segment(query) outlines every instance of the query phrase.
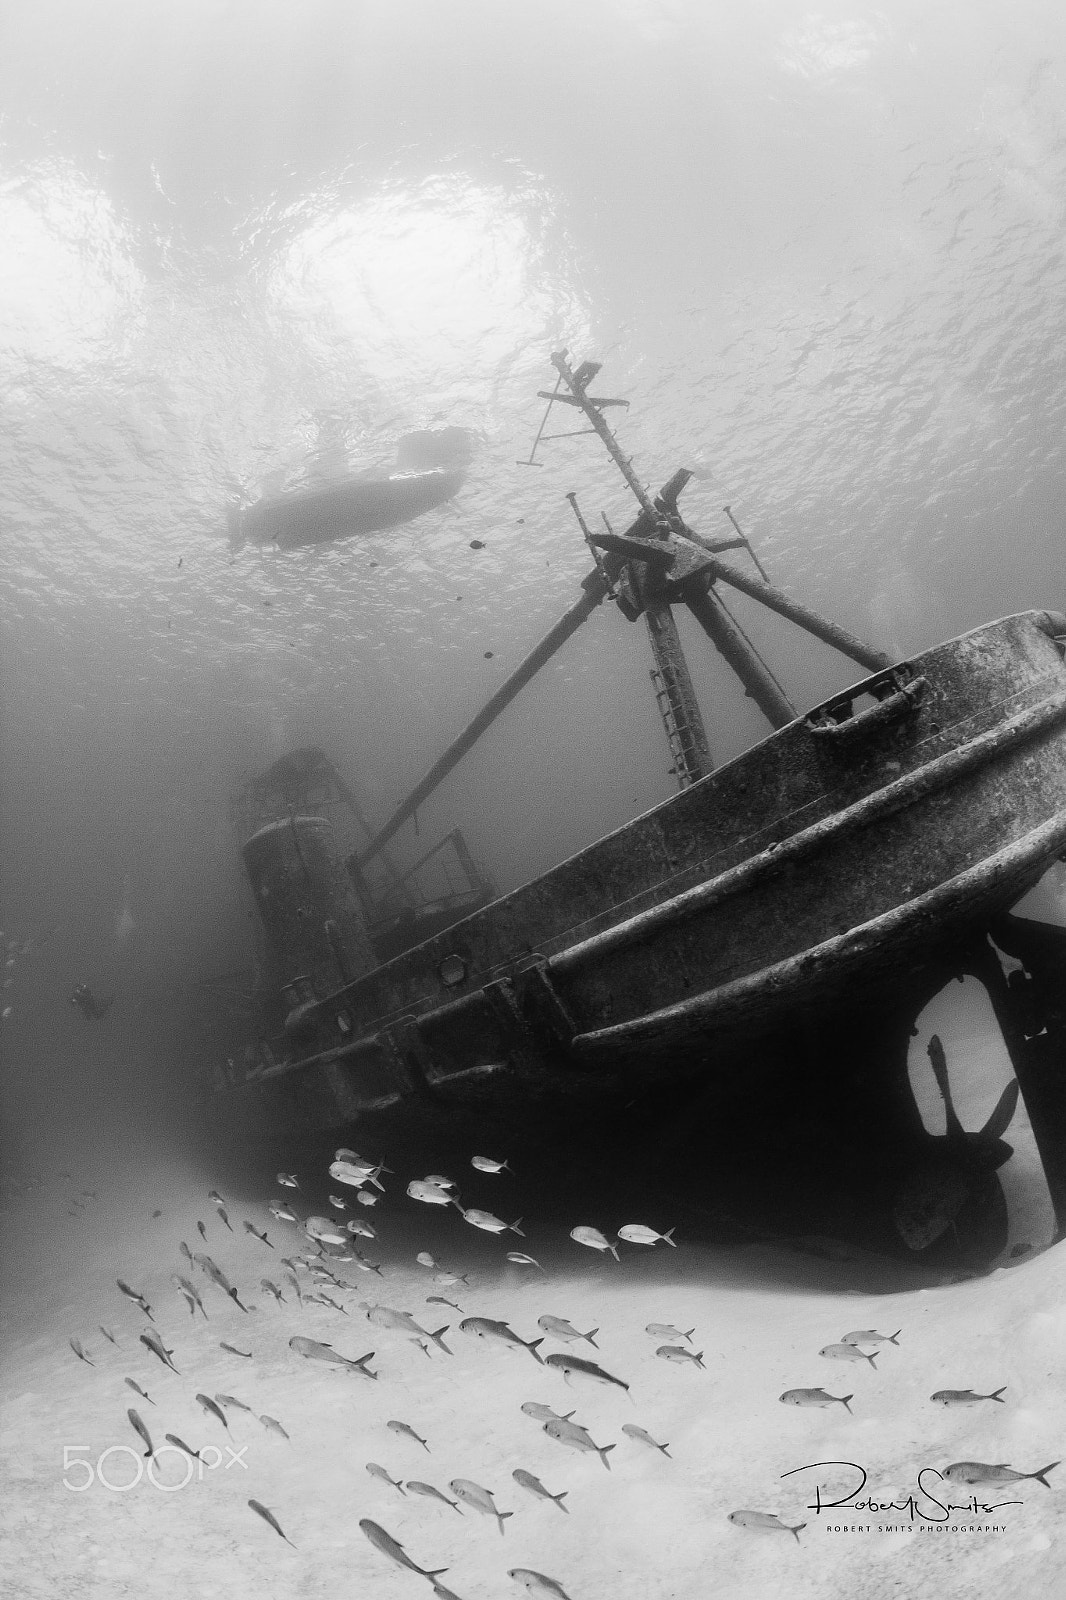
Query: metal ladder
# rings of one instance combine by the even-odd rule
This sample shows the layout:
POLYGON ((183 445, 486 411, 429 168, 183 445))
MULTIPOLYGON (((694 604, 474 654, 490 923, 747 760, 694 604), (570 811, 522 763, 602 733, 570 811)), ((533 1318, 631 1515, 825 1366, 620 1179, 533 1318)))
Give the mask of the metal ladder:
POLYGON ((673 771, 681 788, 688 787, 702 775, 696 763, 696 740, 684 714, 683 704, 676 684, 668 683, 666 676, 659 668, 651 668, 649 674, 674 763, 673 771))

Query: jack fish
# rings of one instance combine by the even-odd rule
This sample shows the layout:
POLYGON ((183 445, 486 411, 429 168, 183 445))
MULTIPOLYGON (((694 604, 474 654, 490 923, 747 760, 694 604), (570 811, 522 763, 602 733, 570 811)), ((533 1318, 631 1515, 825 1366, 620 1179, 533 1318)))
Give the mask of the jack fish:
POLYGON ((545 1499, 555 1503, 560 1511, 569 1514, 568 1509, 562 1503, 569 1491, 563 1491, 553 1495, 536 1476, 524 1469, 520 1468, 513 1470, 512 1475, 514 1481, 536 1497, 545 1499))
POLYGON ((876 1360, 876 1352, 866 1354, 854 1344, 842 1342, 828 1345, 819 1350, 819 1356, 830 1359, 848 1361, 853 1361, 865 1360, 874 1368, 876 1360))
POLYGON ((440 1491, 428 1483, 417 1480, 408 1480, 406 1486, 408 1490, 426 1497, 437 1499, 462 1514, 462 1509, 456 1501, 451 1500, 440 1491))
POLYGON ((375 1353, 372 1351, 357 1359, 349 1359, 334 1351, 331 1345, 301 1336, 293 1336, 289 1341, 290 1348, 305 1358, 340 1366, 358 1373, 363 1376, 374 1380, 378 1374, 370 1371, 366 1365, 375 1353))
POLYGON ((369 1519, 360 1519, 358 1526, 373 1546, 401 1567, 433 1580, 448 1570, 448 1568, 432 1569, 422 1569, 407 1556, 402 1545, 378 1524, 369 1519))
POLYGON ((538 1318, 538 1326, 551 1336, 566 1342, 581 1340, 589 1342, 594 1348, 598 1348, 594 1335, 599 1332, 598 1326, 587 1333, 581 1333, 568 1320, 550 1315, 544 1315, 538 1318))
POLYGON ((533 1569, 514 1568, 508 1570, 508 1575, 531 1595, 540 1600, 571 1600, 558 1581, 533 1569))
POLYGON ((507 1231, 512 1231, 524 1238, 520 1225, 522 1218, 517 1219, 514 1223, 508 1224, 491 1213, 475 1208, 464 1208, 456 1201, 457 1207, 467 1222, 483 1231, 497 1234, 507 1231))
POLYGON ((977 1394, 972 1389, 958 1390, 942 1390, 934 1392, 929 1399, 946 1407, 970 1407, 985 1401, 993 1401, 1003 1403, 1002 1396, 1006 1385, 988 1394, 977 1394))
POLYGON ((365 1312, 369 1321, 375 1325, 398 1332, 415 1341, 432 1340, 441 1350, 450 1355, 450 1351, 443 1341, 443 1334, 448 1331, 448 1324, 433 1332, 423 1329, 414 1319, 410 1313, 379 1306, 372 1306, 365 1302, 359 1302, 359 1308, 365 1312))
POLYGON ((544 1340, 524 1341, 503 1321, 481 1317, 469 1317, 460 1322, 460 1331, 483 1339, 494 1340, 501 1343, 526 1349, 538 1363, 544 1364, 537 1350, 544 1340))
POLYGON ((152 1329, 139 1335, 140 1342, 153 1352, 164 1364, 177 1373, 178 1369, 174 1365, 171 1359, 173 1352, 165 1348, 158 1335, 152 1329))
POLYGON ((624 1423, 621 1431, 633 1439, 659 1451, 669 1458, 668 1444, 658 1442, 643 1428, 631 1423, 624 1423))
POLYGON ((850 1401, 853 1395, 838 1397, 830 1395, 821 1387, 801 1388, 784 1392, 779 1398, 782 1403, 800 1407, 826 1408, 833 1403, 842 1403, 850 1413, 850 1401))
POLYGON ((968 1486, 981 1483, 1007 1485, 1028 1479, 1035 1479, 1049 1489, 1046 1475, 1061 1462, 1055 1461, 1034 1472, 1020 1472, 1005 1464, 989 1464, 971 1461, 955 1462, 943 1469, 942 1476, 946 1482, 968 1486))
POLYGON ((597 1453, 605 1467, 610 1470, 607 1454, 615 1448, 614 1444, 601 1447, 596 1446, 585 1428, 567 1419, 554 1418, 543 1423, 543 1430, 550 1438, 579 1451, 597 1453))
POLYGON ((450 1481, 449 1486, 458 1499, 471 1506, 483 1514, 495 1517, 501 1537, 504 1531, 503 1523, 506 1518, 513 1516, 514 1512, 500 1512, 494 1502, 492 1492, 472 1480, 458 1478, 450 1481))
POLYGON ((562 1372, 568 1383, 576 1376, 606 1386, 616 1386, 628 1393, 630 1386, 622 1380, 612 1375, 594 1363, 568 1353, 555 1353, 547 1357, 544 1363, 546 1366, 562 1372))
POLYGON ((570 1237, 576 1242, 600 1251, 609 1251, 614 1257, 616 1261, 620 1260, 616 1245, 610 1241, 597 1229, 591 1226, 582 1225, 570 1230, 570 1237))
POLYGON ((146 1457, 152 1457, 154 1453, 154 1448, 147 1427, 135 1409, 129 1408, 127 1412, 128 1418, 132 1426, 148 1447, 144 1453, 146 1457))
POLYGON ((776 1514, 752 1510, 742 1509, 729 1514, 728 1520, 735 1525, 763 1532, 791 1532, 799 1543, 799 1533, 807 1524, 787 1525, 776 1514))

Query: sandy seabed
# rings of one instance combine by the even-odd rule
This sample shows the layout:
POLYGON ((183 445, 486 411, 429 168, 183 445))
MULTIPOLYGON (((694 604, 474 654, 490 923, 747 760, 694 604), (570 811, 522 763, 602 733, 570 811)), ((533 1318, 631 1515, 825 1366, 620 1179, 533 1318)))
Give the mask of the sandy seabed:
MULTIPOLYGON (((218 1176, 174 1167, 133 1169, 87 1156, 80 1166, 9 1202, 6 1218, 0 1588, 11 1599, 241 1597, 431 1596, 427 1580, 394 1565, 364 1538, 359 1519, 373 1518, 462 1600, 522 1594, 509 1568, 546 1573, 570 1600, 762 1600, 1005 1593, 1031 1585, 1066 1593, 1066 1467, 1040 1482, 963 1491, 917 1473, 958 1461, 1004 1462, 1030 1473, 1066 1454, 1066 1253, 1053 1249, 982 1279, 894 1293, 866 1293, 838 1263, 805 1262, 767 1245, 721 1252, 690 1244, 622 1247, 621 1263, 562 1240, 474 1233, 452 1208, 419 1207, 403 1193, 411 1173, 397 1172, 373 1210, 352 1205, 379 1233, 369 1250, 382 1276, 333 1262, 345 1311, 296 1301, 278 1258, 311 1251, 303 1232, 269 1215, 270 1199, 295 1199, 299 1212, 327 1210, 328 1175, 304 1174, 299 1196, 265 1184, 254 1204, 227 1195, 231 1234, 205 1197, 218 1176), (461 1314, 503 1319, 527 1341, 546 1312, 595 1332, 597 1348, 545 1338, 540 1354, 571 1349, 627 1382, 630 1390, 574 1381, 514 1350, 460 1333, 461 1314), (391 1487, 366 1473, 372 1460, 401 1482, 470 1479, 492 1491, 506 1522, 391 1487), (519 1408, 529 1400, 573 1412, 610 1461, 562 1447, 519 1408), (408 1310, 430 1331, 448 1323, 449 1355, 368 1323, 358 1301, 408 1310), (299 1358, 288 1346, 294 1333, 331 1343, 348 1357, 374 1350, 375 1381, 299 1358), (900 1330, 899 1343, 876 1346, 876 1365, 826 1360, 818 1351, 852 1329, 900 1330), (657 1359, 650 1321, 688 1330, 705 1366, 657 1359), (119 1277, 145 1295, 177 1373, 139 1342, 148 1318, 115 1287, 119 1277), (126 1414, 132 1403, 159 1449, 170 1432, 204 1454, 198 1463, 172 1447, 149 1466, 126 1414), (236 1286, 246 1313, 181 1256, 179 1242, 209 1253, 236 1286), (1004 1401, 951 1410, 930 1402, 933 1390, 972 1388, 984 1395, 1005 1385, 1004 1401), (781 1405, 783 1390, 818 1386, 852 1401, 819 1409, 781 1405), (735 1527, 728 1514, 745 1509, 774 1513, 800 1534, 735 1527), (420 1248, 470 1279, 447 1287, 414 1260, 420 1248), (535 1498, 511 1478, 516 1467, 535 1474, 568 1509, 535 1498), (228 1430, 194 1398, 223 1392, 252 1409, 226 1408, 228 1430), (173 1273, 193 1279, 209 1315, 190 1315, 173 1273), (528 1249, 548 1270, 519 1269, 505 1261, 508 1249, 528 1249), (252 1497, 272 1510, 293 1549, 247 1506, 252 1497), (620 1431, 628 1421, 669 1447, 669 1457, 620 1431), (388 1420, 407 1421, 430 1448, 386 1428, 388 1420), (267 1232, 275 1251, 243 1229, 245 1219, 267 1232), (282 1287, 282 1305, 260 1287, 265 1275, 282 1287), (289 1440, 263 1426, 260 1414, 278 1419, 289 1440), (148 1392, 150 1404, 123 1383, 127 1376, 148 1392), (434 1292, 463 1308, 425 1303, 434 1292)), ((479 1179, 477 1202, 509 1218, 506 1174, 479 1179)))

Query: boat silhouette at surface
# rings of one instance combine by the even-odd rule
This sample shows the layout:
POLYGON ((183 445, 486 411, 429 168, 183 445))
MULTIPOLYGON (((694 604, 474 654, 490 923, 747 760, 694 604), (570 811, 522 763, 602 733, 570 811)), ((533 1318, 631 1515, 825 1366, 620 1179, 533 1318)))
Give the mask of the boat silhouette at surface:
POLYGON ((342 478, 320 487, 294 489, 258 500, 247 507, 229 507, 227 513, 231 551, 240 549, 245 543, 274 544, 283 551, 392 528, 407 523, 453 498, 462 486, 465 474, 461 469, 438 469, 379 477, 370 476, 342 478))

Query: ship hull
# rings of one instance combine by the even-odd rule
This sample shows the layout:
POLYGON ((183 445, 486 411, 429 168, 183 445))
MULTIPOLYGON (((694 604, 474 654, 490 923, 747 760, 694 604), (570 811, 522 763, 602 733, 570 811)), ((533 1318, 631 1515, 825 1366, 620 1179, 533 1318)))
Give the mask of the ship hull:
POLYGON ((412 1099, 506 1107, 592 1102, 686 1082, 709 1082, 728 1065, 753 1059, 760 1038, 869 1007, 872 1012, 943 964, 947 950, 1015 902, 1066 849, 1066 619, 1031 611, 989 624, 852 687, 645 815, 434 938, 337 990, 296 1007, 287 1018, 287 1059, 257 1074, 245 1090, 282 1101, 312 1123, 340 1125, 361 1111, 412 1099))

